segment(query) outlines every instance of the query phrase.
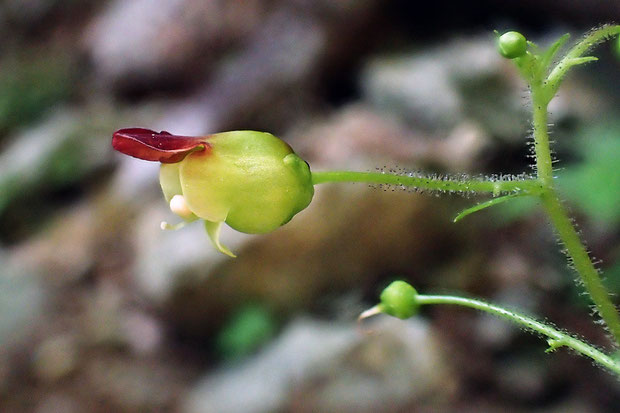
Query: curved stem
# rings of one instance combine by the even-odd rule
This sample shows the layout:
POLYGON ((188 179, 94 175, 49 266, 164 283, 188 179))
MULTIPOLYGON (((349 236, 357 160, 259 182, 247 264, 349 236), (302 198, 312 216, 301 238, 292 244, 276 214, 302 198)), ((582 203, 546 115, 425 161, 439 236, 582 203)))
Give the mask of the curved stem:
POLYGON ((590 358, 600 365, 608 369, 618 375, 620 375, 620 364, 610 356, 597 349, 591 345, 568 334, 554 328, 531 317, 518 313, 507 310, 498 306, 474 299, 453 296, 435 295, 416 295, 416 303, 420 305, 442 304, 457 305, 467 307, 486 312, 505 319, 538 333, 548 337, 548 342, 550 346, 550 350, 554 350, 560 347, 567 347, 572 349, 578 353, 590 358))
POLYGON ((532 194, 538 194, 542 188, 539 181, 534 179, 502 180, 498 181, 469 179, 462 180, 452 179, 446 179, 418 176, 410 176, 376 172, 330 171, 324 172, 312 172, 312 180, 314 185, 336 182, 356 182, 393 185, 433 191, 468 192, 500 194, 525 191, 532 194))
POLYGON ((562 243, 566 249, 566 253, 570 258, 575 269, 580 276, 584 286, 595 305, 601 318, 605 323, 611 334, 615 340, 616 344, 620 344, 620 316, 611 300, 608 292, 604 286, 598 272, 592 262, 581 241, 577 232, 560 201, 553 190, 541 197, 543 205, 553 224, 562 243))

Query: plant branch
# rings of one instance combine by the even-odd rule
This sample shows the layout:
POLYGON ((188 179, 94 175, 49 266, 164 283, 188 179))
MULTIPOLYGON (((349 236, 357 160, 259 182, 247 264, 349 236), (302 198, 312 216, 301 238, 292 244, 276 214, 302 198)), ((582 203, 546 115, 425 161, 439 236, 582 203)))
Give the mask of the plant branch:
POLYGON ((548 129, 548 105, 558 87, 569 68, 578 63, 591 60, 580 58, 582 54, 598 43, 609 37, 620 33, 620 26, 603 26, 589 33, 584 39, 571 49, 549 74, 546 81, 541 80, 542 71, 539 67, 534 77, 524 76, 530 85, 532 94, 533 112, 533 121, 537 175, 543 189, 538 195, 541 199, 544 207, 562 243, 566 249, 566 253, 583 282, 585 288, 595 305, 600 316, 607 326, 617 345, 620 345, 620 317, 605 288, 574 226, 561 203, 554 188, 553 179, 553 171, 548 129))
POLYGON ((552 190, 550 193, 542 196, 543 205, 555 228, 560 240, 565 247, 566 253, 580 277, 586 290, 590 296, 596 307, 600 316, 607 326, 616 343, 620 345, 620 316, 611 300, 608 292, 604 286, 600 277, 599 273, 594 266, 579 237, 577 232, 560 201, 552 190))
POLYGON ((337 182, 355 182, 392 185, 431 191, 442 191, 468 193, 491 193, 495 196, 508 193, 525 192, 532 194, 538 194, 541 190, 540 182, 535 179, 501 180, 494 181, 483 179, 456 179, 450 178, 444 179, 432 177, 401 175, 377 172, 330 171, 324 172, 312 172, 313 185, 337 182))
POLYGON ((551 100, 557 91, 560 85, 562 80, 570 68, 578 64, 584 63, 588 61, 595 60, 595 58, 587 58, 584 60, 580 58, 593 47, 607 39, 614 36, 620 35, 620 25, 605 25, 591 31, 566 54, 550 72, 545 82, 546 86, 545 94, 547 101, 551 100))
POLYGON ((457 305, 471 308, 485 312, 508 320, 532 331, 539 333, 548 338, 549 350, 552 351, 561 347, 567 347, 582 355, 590 358, 600 365, 608 369, 618 375, 620 375, 620 364, 610 356, 597 349, 591 345, 570 335, 526 315, 507 310, 501 307, 479 300, 455 296, 437 295, 416 295, 415 302, 419 305, 435 305, 440 304, 457 305))

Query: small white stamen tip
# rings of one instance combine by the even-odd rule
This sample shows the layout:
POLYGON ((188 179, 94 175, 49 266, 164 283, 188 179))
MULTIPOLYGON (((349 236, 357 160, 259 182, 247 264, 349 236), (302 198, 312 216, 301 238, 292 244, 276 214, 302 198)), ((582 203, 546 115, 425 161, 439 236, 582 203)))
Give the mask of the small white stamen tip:
POLYGON ((181 195, 174 195, 170 201, 169 205, 172 212, 185 219, 189 219, 193 214, 189 208, 183 196, 181 195))

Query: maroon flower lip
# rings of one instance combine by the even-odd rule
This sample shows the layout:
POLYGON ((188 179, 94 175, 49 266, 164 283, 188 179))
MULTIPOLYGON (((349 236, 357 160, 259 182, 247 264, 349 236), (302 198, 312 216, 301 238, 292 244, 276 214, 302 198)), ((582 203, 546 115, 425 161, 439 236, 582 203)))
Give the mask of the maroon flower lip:
POLYGON ((112 140, 112 145, 115 150, 130 156, 149 161, 156 161, 164 163, 175 163, 179 162, 192 152, 196 151, 209 149, 212 146, 207 142, 208 136, 203 136, 197 137, 173 135, 166 131, 156 132, 152 130, 140 128, 125 128, 114 132, 112 140))

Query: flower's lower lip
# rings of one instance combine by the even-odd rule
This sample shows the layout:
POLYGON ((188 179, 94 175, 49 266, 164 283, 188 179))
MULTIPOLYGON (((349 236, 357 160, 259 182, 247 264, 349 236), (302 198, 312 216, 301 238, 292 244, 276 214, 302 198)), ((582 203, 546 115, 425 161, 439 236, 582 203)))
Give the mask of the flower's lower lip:
POLYGON ((204 150, 211 147, 206 140, 207 136, 199 136, 197 137, 173 135, 165 131, 157 132, 152 130, 141 128, 125 128, 114 132, 112 140, 112 146, 118 151, 130 156, 149 161, 156 161, 164 163, 174 163, 179 162, 185 158, 189 153, 200 150, 204 150))

